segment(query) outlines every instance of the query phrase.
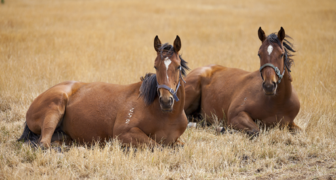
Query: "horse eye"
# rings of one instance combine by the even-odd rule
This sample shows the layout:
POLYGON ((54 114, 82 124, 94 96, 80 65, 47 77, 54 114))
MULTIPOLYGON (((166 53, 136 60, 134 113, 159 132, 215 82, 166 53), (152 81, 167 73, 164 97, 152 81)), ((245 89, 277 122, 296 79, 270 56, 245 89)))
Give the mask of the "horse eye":
POLYGON ((177 70, 181 68, 181 66, 179 66, 178 65, 177 70))
POLYGON ((281 54, 280 57, 281 58, 285 55, 283 54, 281 54))
POLYGON ((260 59, 260 54, 258 54, 258 55, 260 59))
POLYGON ((157 71, 157 68, 155 66, 154 67, 157 71))

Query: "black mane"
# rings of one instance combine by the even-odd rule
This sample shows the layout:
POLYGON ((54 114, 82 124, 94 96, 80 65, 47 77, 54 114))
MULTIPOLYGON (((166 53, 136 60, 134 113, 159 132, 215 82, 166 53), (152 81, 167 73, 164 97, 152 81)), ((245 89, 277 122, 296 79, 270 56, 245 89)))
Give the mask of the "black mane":
POLYGON ((141 77, 142 82, 143 81, 140 87, 140 96, 143 96, 145 104, 148 105, 150 105, 155 99, 157 95, 157 88, 158 82, 157 84, 156 74, 150 73, 148 73, 144 76, 146 77, 141 77))
MULTIPOLYGON (((141 77, 142 82, 143 81, 141 86, 140 89, 140 96, 142 96, 146 105, 150 105, 154 101, 157 96, 157 88, 158 82, 157 84, 156 74, 152 73, 148 73, 144 76, 146 77, 141 77)), ((175 53, 173 46, 167 43, 165 44, 164 44, 159 48, 160 54, 162 59, 166 57, 170 57, 175 53)), ((181 65, 182 69, 181 72, 183 76, 186 76, 186 70, 189 70, 189 67, 187 66, 187 62, 183 59, 181 55, 179 55, 179 57, 181 61, 181 65)))
MULTIPOLYGON (((296 52, 293 48, 293 44, 287 39, 293 39, 290 36, 286 35, 284 40, 283 43, 285 51, 284 57, 284 61, 285 65, 289 72, 291 72, 291 67, 294 62, 294 60, 290 57, 295 56, 290 52, 296 52)), ((271 33, 267 38, 268 41, 272 43, 276 43, 277 44, 282 48, 281 42, 278 38, 278 37, 275 33, 271 33)))

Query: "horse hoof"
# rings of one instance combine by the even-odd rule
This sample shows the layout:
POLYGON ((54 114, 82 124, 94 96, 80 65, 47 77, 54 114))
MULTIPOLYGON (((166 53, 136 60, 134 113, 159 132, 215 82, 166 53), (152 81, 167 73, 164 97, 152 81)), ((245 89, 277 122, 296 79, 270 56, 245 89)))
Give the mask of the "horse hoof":
POLYGON ((216 127, 216 132, 219 133, 223 134, 223 132, 224 134, 226 129, 223 127, 218 127, 217 129, 216 127))
POLYGON ((63 152, 61 147, 53 147, 52 150, 53 148, 56 152, 61 153, 63 152))
POLYGON ((250 140, 252 140, 257 137, 259 136, 259 131, 248 131, 247 134, 248 135, 250 140))
POLYGON ((38 148, 39 148, 43 151, 50 149, 51 148, 46 145, 42 143, 39 143, 37 147, 38 148))
POLYGON ((137 152, 137 148, 134 147, 130 148, 129 146, 125 147, 122 147, 122 151, 125 153, 129 153, 131 150, 132 149, 134 154, 135 153, 137 152))

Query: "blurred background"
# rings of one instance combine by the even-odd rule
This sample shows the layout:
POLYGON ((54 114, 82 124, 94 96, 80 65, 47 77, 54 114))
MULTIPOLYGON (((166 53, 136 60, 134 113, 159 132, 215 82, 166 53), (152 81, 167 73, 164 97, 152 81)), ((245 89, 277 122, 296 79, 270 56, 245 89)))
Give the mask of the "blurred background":
MULTIPOLYGON (((4 0, 0 7, 0 179, 18 177, 25 178, 27 174, 36 179, 43 177, 115 179, 123 178, 128 179, 144 173, 146 179, 192 177, 196 179, 226 177, 254 178, 256 173, 266 173, 280 172, 284 175, 302 174, 303 167, 308 168, 306 173, 326 174, 336 166, 323 163, 316 169, 313 163, 333 159, 327 162, 335 163, 336 121, 336 0, 330 0, 192 0, 180 1, 118 0, 113 1, 101 0, 56 0, 4 0), (249 71, 259 71, 260 64, 257 53, 261 43, 257 34, 259 26, 268 34, 279 31, 282 26, 287 34, 291 36, 296 51, 292 68, 293 86, 298 94, 301 104, 301 110, 295 121, 306 132, 293 137, 285 132, 272 131, 266 136, 262 135, 253 142, 239 134, 216 136, 214 131, 202 130, 187 130, 182 138, 186 143, 184 149, 172 155, 166 152, 140 152, 136 158, 124 156, 119 147, 115 148, 112 157, 106 147, 103 154, 99 150, 81 152, 73 150, 64 156, 63 160, 55 159, 56 155, 48 155, 22 148, 16 141, 23 129, 22 125, 25 121, 25 114, 32 101, 40 94, 52 86, 61 82, 71 80, 87 82, 99 81, 120 84, 128 84, 137 82, 148 72, 155 72, 153 66, 156 55, 153 45, 154 38, 157 34, 163 43, 168 42, 172 44, 177 34, 181 37, 182 45, 181 53, 191 69, 210 64, 218 64, 229 67, 239 68, 249 71), (146 172, 138 169, 144 165, 146 172), (85 160, 83 153, 90 160, 85 160)), ((270 178, 280 176, 266 176, 270 178)))
POLYGON ((322 107, 327 114, 335 111, 336 75, 335 65, 336 21, 336 1, 329 0, 317 1, 286 1, 270 0, 252 1, 248 0, 242 1, 231 0, 221 1, 216 0, 202 1, 142 1, 130 0, 108 1, 82 1, 78 0, 70 1, 7 0, 0 7, 0 93, 2 100, 18 100, 25 110, 36 96, 50 87, 63 81, 71 80, 89 82, 100 81, 121 84, 127 84, 137 82, 141 76, 148 72, 154 72, 153 65, 156 54, 153 47, 153 39, 157 34, 163 43, 167 42, 172 43, 177 34, 181 37, 182 45, 181 54, 189 64, 191 69, 210 64, 220 64, 224 66, 240 68, 249 71, 256 71, 260 66, 257 52, 261 43, 258 38, 257 29, 261 26, 267 35, 278 31, 282 25, 286 33, 292 37, 292 41, 297 51, 294 58, 295 64, 292 70, 293 84, 300 97, 302 107, 300 115, 304 112, 310 113, 318 107, 322 107))

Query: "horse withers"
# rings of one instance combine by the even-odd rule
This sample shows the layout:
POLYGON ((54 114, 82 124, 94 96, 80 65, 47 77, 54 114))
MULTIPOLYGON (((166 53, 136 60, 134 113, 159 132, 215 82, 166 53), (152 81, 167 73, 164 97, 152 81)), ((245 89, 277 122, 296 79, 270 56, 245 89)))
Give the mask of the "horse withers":
POLYGON ((291 66, 293 62, 291 52, 295 52, 292 45, 286 37, 284 29, 281 27, 277 35, 273 33, 266 37, 263 30, 259 27, 258 36, 262 43, 258 51, 258 55, 260 59, 260 69, 253 72, 248 72, 240 69, 223 67, 219 65, 211 65, 195 69, 189 73, 186 79, 186 96, 185 111, 188 116, 200 114, 205 115, 210 123, 213 123, 212 115, 216 115, 220 119, 225 119, 227 125, 237 130, 244 131, 251 135, 258 134, 259 128, 255 121, 259 120, 268 127, 270 127, 280 123, 281 126, 288 126, 290 130, 299 130, 300 128, 293 122, 299 111, 300 105, 298 97, 291 84, 292 80, 290 72, 291 66))
POLYGON ((128 85, 119 85, 99 82, 89 83, 70 81, 58 84, 44 92, 35 99, 27 111, 25 129, 19 141, 23 140, 34 143, 46 148, 50 147, 52 142, 59 143, 65 138, 69 142, 75 141, 81 144, 90 144, 97 141, 104 141, 113 138, 117 138, 125 145, 132 145, 136 147, 146 145, 153 147, 158 147, 165 145, 179 144, 178 139, 185 130, 188 122, 184 110, 185 97, 184 84, 182 76, 185 76, 185 70, 188 69, 186 63, 179 54, 181 47, 181 41, 177 35, 173 46, 167 43, 162 45, 157 35, 154 40, 154 46, 157 56, 154 62, 154 66, 156 70, 156 74, 146 74, 142 81, 128 85))

